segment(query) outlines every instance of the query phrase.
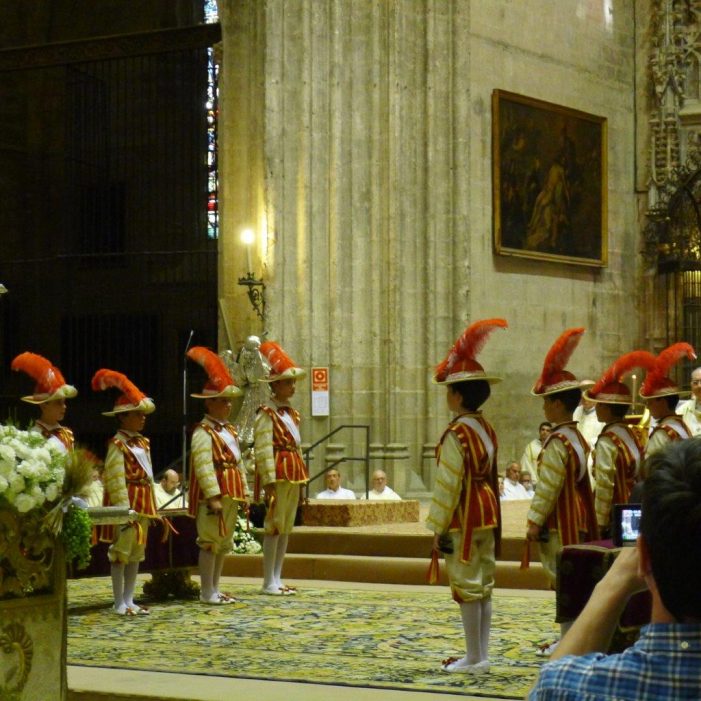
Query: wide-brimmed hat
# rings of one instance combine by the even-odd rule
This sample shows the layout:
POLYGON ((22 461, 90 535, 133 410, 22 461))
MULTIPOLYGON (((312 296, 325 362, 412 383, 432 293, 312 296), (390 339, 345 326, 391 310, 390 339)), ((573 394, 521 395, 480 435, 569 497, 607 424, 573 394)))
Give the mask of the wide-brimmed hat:
POLYGON ((271 341, 265 341, 260 346, 260 352, 268 361, 270 368, 269 375, 259 381, 270 383, 280 380, 292 378, 297 379, 306 376, 306 371, 298 367, 290 357, 285 352, 279 344, 271 341))
POLYGON ((633 399, 630 389, 622 381, 623 377, 632 370, 636 368, 642 368, 649 372, 656 367, 656 358, 652 353, 642 350, 638 350, 620 356, 604 373, 598 381, 591 387, 583 392, 583 396, 588 400, 599 403, 611 404, 630 405, 633 399))
POLYGON ((237 387, 222 359, 212 351, 202 346, 195 346, 186 353, 188 358, 202 366, 209 377, 201 393, 191 393, 191 397, 204 399, 222 397, 229 398, 242 395, 242 390, 237 387))
POLYGON ((685 342, 681 342, 672 345, 665 349, 656 357, 654 368, 649 371, 638 395, 645 400, 675 395, 686 397, 690 395, 690 391, 682 391, 676 382, 668 376, 669 371, 673 365, 686 356, 690 360, 696 359, 695 351, 691 345, 685 342))
POLYGON ((582 326, 565 330, 556 340, 546 355, 541 374, 531 391, 532 396, 545 396, 573 389, 581 389, 581 385, 574 374, 564 369, 585 330, 582 326))
POLYGON ((12 370, 24 372, 35 380, 36 384, 32 395, 23 396, 20 400, 33 404, 41 404, 58 399, 74 398, 77 394, 77 389, 73 386, 67 384, 60 370, 48 360, 42 356, 31 352, 24 352, 14 358, 11 364, 12 370))
POLYGON ((499 328, 504 329, 508 327, 506 320, 498 318, 477 321, 470 325, 456 341, 446 357, 435 369, 433 381, 437 384, 452 384, 460 382, 482 380, 492 384, 500 382, 502 378, 492 375, 488 375, 476 358, 486 342, 491 332, 499 328))
POLYGON ((132 411, 139 411, 145 414, 149 414, 155 411, 155 402, 146 395, 122 373, 108 369, 99 369, 93 377, 91 385, 93 390, 99 391, 114 388, 118 389, 120 393, 111 411, 101 412, 105 416, 111 416, 132 411))

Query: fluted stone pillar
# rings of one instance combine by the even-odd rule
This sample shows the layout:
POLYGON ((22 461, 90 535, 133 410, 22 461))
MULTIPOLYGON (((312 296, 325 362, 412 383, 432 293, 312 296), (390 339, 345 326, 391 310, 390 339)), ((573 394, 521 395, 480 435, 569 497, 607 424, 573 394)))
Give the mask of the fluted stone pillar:
MULTIPOLYGON (((457 308, 467 302, 467 265, 450 265, 458 251, 455 233, 467 221, 467 189, 456 185, 454 171, 468 155, 467 142, 454 143, 460 122, 467 118, 467 106, 455 109, 455 101, 467 102, 469 90, 455 94, 453 78, 455 49, 466 20, 451 2, 336 0, 322 3, 305 0, 225 0, 221 4, 224 50, 221 83, 222 308, 233 344, 239 343, 255 328, 261 329, 236 282, 246 257, 237 238, 242 227, 254 225, 257 235, 253 265, 265 275, 268 312, 265 326, 299 364, 329 366, 331 382, 331 417, 309 419, 308 387, 301 383, 298 398, 305 416, 304 435, 315 439, 339 423, 368 423, 372 440, 408 444, 410 457, 402 467, 420 473, 421 447, 435 394, 428 384, 431 367, 453 338, 457 308)), ((355 455, 361 447, 359 436, 349 450, 355 455)), ((463 54, 459 70, 467 69, 463 54)))

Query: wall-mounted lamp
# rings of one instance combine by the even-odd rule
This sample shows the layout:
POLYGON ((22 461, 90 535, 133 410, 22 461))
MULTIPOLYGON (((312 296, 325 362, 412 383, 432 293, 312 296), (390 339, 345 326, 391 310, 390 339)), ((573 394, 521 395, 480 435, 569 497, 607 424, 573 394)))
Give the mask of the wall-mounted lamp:
POLYGON ((0 295, 7 293, 8 291, 4 284, 0 283, 0 295))
POLYGON ((238 284, 247 287, 247 294, 255 312, 261 320, 265 321, 265 284, 262 279, 257 279, 252 271, 251 254, 251 247, 255 240, 255 235, 252 229, 244 229, 241 234, 241 240, 246 249, 247 273, 244 277, 239 278, 238 284))

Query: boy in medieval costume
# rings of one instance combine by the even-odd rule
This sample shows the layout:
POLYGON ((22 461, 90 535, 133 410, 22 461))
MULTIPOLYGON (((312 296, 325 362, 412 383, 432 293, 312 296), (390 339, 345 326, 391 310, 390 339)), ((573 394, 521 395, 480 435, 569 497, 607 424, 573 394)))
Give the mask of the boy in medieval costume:
POLYGON ((490 395, 490 385, 500 381, 498 377, 488 376, 476 359, 488 336, 495 329, 508 327, 504 319, 490 319, 476 322, 469 326, 455 344, 444 361, 436 368, 434 382, 447 385, 447 404, 455 416, 444 432, 436 449, 437 467, 434 491, 426 524, 434 534, 433 552, 440 550, 444 553, 453 599, 459 604, 464 629, 466 652, 463 657, 444 660, 441 667, 444 672, 475 674, 489 672, 488 647, 492 613, 491 596, 494 584, 495 556, 500 541, 500 512, 497 462, 497 437, 492 427, 482 416, 480 408, 490 395))
POLYGON ((650 370, 655 367, 656 357, 647 351, 634 351, 618 358, 592 387, 584 392, 584 397, 595 404, 597 419, 604 424, 596 442, 594 464, 595 488, 595 508, 597 524, 602 535, 610 534, 612 503, 628 503, 634 484, 638 481, 640 467, 644 456, 645 442, 640 428, 629 424, 625 418, 632 402, 631 392, 621 379, 636 367, 650 370))
POLYGON ((189 515, 196 518, 199 552, 199 570, 201 586, 200 602, 211 605, 236 603, 234 598, 220 591, 219 582, 225 558, 233 549, 233 538, 240 504, 247 500, 247 490, 237 433, 229 418, 232 406, 232 398, 241 395, 241 391, 235 384, 221 358, 207 348, 197 346, 190 349, 186 356, 203 367, 209 378, 201 393, 192 393, 192 397, 204 400, 205 415, 195 428, 191 439, 189 515))
POLYGON ((296 365, 275 342, 264 342, 260 347, 260 352, 268 361, 270 368, 268 376, 263 381, 269 383, 272 395, 270 399, 258 409, 254 426, 256 473, 256 499, 262 486, 264 491, 267 508, 264 524, 264 540, 263 544, 264 568, 263 594, 279 596, 295 594, 296 590, 282 584, 281 575, 289 535, 292 531, 298 506, 302 499, 302 487, 309 479, 301 451, 300 414, 289 402, 295 391, 296 380, 307 373, 296 365))
POLYGON ((39 433, 62 452, 67 453, 74 449, 74 436, 72 430, 60 424, 66 413, 66 399, 73 398, 78 394, 76 388, 66 383, 59 369, 42 356, 34 353, 24 352, 13 359, 11 368, 16 371, 21 371, 32 377, 36 383, 33 394, 20 398, 25 402, 39 406, 40 415, 29 431, 39 433))
POLYGON ((114 602, 113 613, 124 616, 148 615, 149 611, 133 602, 139 563, 144 560, 148 529, 150 521, 158 518, 153 492, 153 472, 149 440, 141 434, 145 424, 146 416, 155 410, 155 403, 136 387, 124 374, 107 369, 101 369, 96 372, 92 379, 92 388, 97 391, 115 388, 121 392, 111 411, 103 412, 103 416, 115 416, 119 423, 119 429, 109 442, 104 468, 105 505, 128 507, 137 513, 138 517, 133 523, 122 526, 101 526, 101 541, 111 543, 108 553, 110 563, 114 602))
MULTIPOLYGON (((564 369, 584 332, 584 328, 572 328, 562 333, 546 355, 542 372, 531 393, 543 398, 544 417, 554 425, 537 460, 539 478, 527 517, 527 540, 540 542, 540 555, 543 566, 554 589, 556 581, 556 568, 557 556, 565 546, 596 539, 598 534, 592 493, 587 464, 590 447, 578 429, 573 414, 581 399, 580 383, 572 373, 564 369)), ((557 642, 541 647, 540 654, 549 655, 555 649, 557 642)), ((570 624, 561 622, 561 635, 570 624)))
MULTIPOLYGON (((645 402, 656 424, 649 437, 645 453, 646 457, 652 455, 670 442, 691 438, 691 431, 680 416, 675 414, 675 410, 681 396, 688 396, 690 392, 682 392, 675 381, 670 378, 668 374, 672 366, 685 356, 691 360, 696 358, 693 347, 687 343, 675 343, 661 352, 656 359, 655 367, 649 371, 641 388, 639 395, 645 402)), ((643 479, 648 475, 642 474, 643 479)))

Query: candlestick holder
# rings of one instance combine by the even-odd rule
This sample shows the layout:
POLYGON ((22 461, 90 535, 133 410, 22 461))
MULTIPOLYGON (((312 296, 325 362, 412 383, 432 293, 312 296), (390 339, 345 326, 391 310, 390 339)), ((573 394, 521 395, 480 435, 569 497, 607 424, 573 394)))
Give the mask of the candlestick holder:
POLYGON ((247 295, 256 314, 263 321, 265 321, 265 309, 266 305, 265 298, 265 284, 262 279, 255 278, 254 273, 249 270, 245 276, 238 279, 238 284, 247 287, 247 295))

